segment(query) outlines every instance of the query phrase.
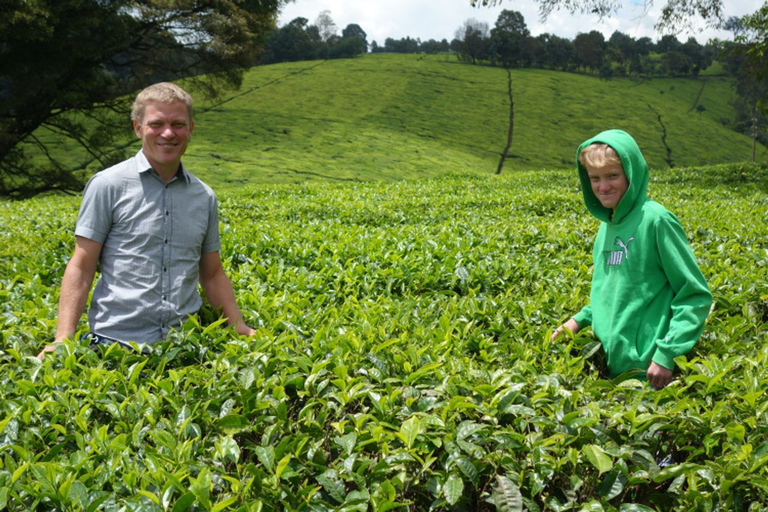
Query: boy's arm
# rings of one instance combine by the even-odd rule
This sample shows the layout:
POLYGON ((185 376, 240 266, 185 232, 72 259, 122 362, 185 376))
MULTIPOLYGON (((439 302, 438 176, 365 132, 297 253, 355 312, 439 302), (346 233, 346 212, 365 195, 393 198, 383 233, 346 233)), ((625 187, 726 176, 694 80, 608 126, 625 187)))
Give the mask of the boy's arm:
POLYGON ((712 303, 712 296, 707 283, 701 271, 685 234, 675 217, 660 220, 657 226, 656 236, 662 267, 675 294, 671 304, 672 317, 666 337, 656 341, 657 349, 652 361, 669 370, 675 369, 674 358, 688 353, 693 347, 701 334, 712 303))

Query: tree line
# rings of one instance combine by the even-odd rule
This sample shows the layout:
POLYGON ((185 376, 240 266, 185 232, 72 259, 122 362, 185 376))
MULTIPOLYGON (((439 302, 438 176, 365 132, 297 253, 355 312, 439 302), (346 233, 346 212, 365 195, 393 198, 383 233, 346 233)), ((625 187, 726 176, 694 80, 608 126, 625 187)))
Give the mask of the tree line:
POLYGON ((530 33, 523 15, 517 11, 503 10, 491 30, 487 23, 469 19, 457 31, 453 46, 461 60, 475 64, 482 62, 506 68, 539 68, 596 74, 603 78, 634 75, 696 76, 713 62, 717 49, 711 45, 701 45, 693 37, 682 43, 674 35, 665 35, 655 42, 648 37, 634 38, 617 30, 607 40, 601 32, 595 30, 577 34, 573 40, 546 33, 534 37, 530 33))
POLYGON ((267 41, 261 64, 268 64, 308 60, 346 58, 350 58, 368 52, 367 34, 358 24, 350 24, 342 30, 339 36, 338 28, 331 18, 329 11, 323 11, 317 18, 314 24, 310 24, 308 19, 301 17, 296 18, 284 26, 273 31, 267 41))

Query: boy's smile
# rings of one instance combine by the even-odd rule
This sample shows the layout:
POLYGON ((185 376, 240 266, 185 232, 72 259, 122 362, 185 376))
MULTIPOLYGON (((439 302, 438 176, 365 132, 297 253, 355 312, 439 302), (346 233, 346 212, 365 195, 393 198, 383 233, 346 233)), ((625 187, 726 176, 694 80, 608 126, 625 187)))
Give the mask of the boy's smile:
POLYGON ((617 163, 598 168, 586 167, 593 193, 604 207, 615 210, 628 189, 629 184, 622 165, 617 163))

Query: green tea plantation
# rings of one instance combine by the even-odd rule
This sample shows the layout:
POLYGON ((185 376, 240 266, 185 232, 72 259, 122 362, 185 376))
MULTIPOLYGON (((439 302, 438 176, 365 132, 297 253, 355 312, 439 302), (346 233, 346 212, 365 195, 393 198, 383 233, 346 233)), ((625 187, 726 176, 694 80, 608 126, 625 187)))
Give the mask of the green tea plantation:
POLYGON ((34 357, 55 332, 59 283, 74 244, 73 228, 80 198, 55 196, 2 204, 0 250, 0 510, 217 511, 384 511, 391 510, 546 511, 751 511, 768 509, 768 188, 767 166, 731 164, 701 168, 653 169, 648 193, 679 216, 715 298, 704 334, 692 353, 681 359, 675 381, 660 392, 629 376, 608 380, 600 346, 589 330, 552 343, 551 331, 586 302, 591 282, 591 245, 599 223, 586 212, 574 171, 522 171, 501 175, 459 174, 413 181, 252 186, 220 192, 222 258, 247 321, 259 332, 241 339, 208 308, 146 356, 115 347, 93 353, 84 342, 72 341, 42 362, 34 357))

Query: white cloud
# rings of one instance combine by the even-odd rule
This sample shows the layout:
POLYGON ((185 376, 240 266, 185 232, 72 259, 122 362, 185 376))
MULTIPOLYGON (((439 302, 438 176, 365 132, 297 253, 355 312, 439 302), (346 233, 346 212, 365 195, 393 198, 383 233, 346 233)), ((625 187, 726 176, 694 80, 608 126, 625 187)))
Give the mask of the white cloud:
MULTIPOLYGON (((381 46, 387 37, 399 39, 407 36, 424 40, 452 40, 456 31, 467 19, 472 18, 486 22, 492 27, 501 11, 505 9, 521 11, 533 36, 546 32, 571 39, 581 32, 600 31, 608 38, 616 29, 636 38, 647 36, 655 40, 661 36, 653 28, 664 0, 656 0, 656 4, 646 11, 643 1, 627 0, 628 5, 615 15, 599 22, 597 15, 571 14, 565 11, 554 11, 544 23, 539 20, 538 4, 534 2, 518 2, 504 0, 494 7, 471 7, 470 0, 296 0, 284 7, 279 19, 279 25, 285 24, 297 17, 304 17, 313 23, 321 11, 329 11, 340 32, 349 24, 356 23, 367 33, 369 42, 376 40, 381 46)), ((725 16, 739 16, 757 11, 764 0, 729 0, 725 6, 725 16)), ((706 29, 701 31, 684 31, 676 35, 683 41, 691 35, 702 43, 712 37, 727 38, 730 33, 706 29)))

